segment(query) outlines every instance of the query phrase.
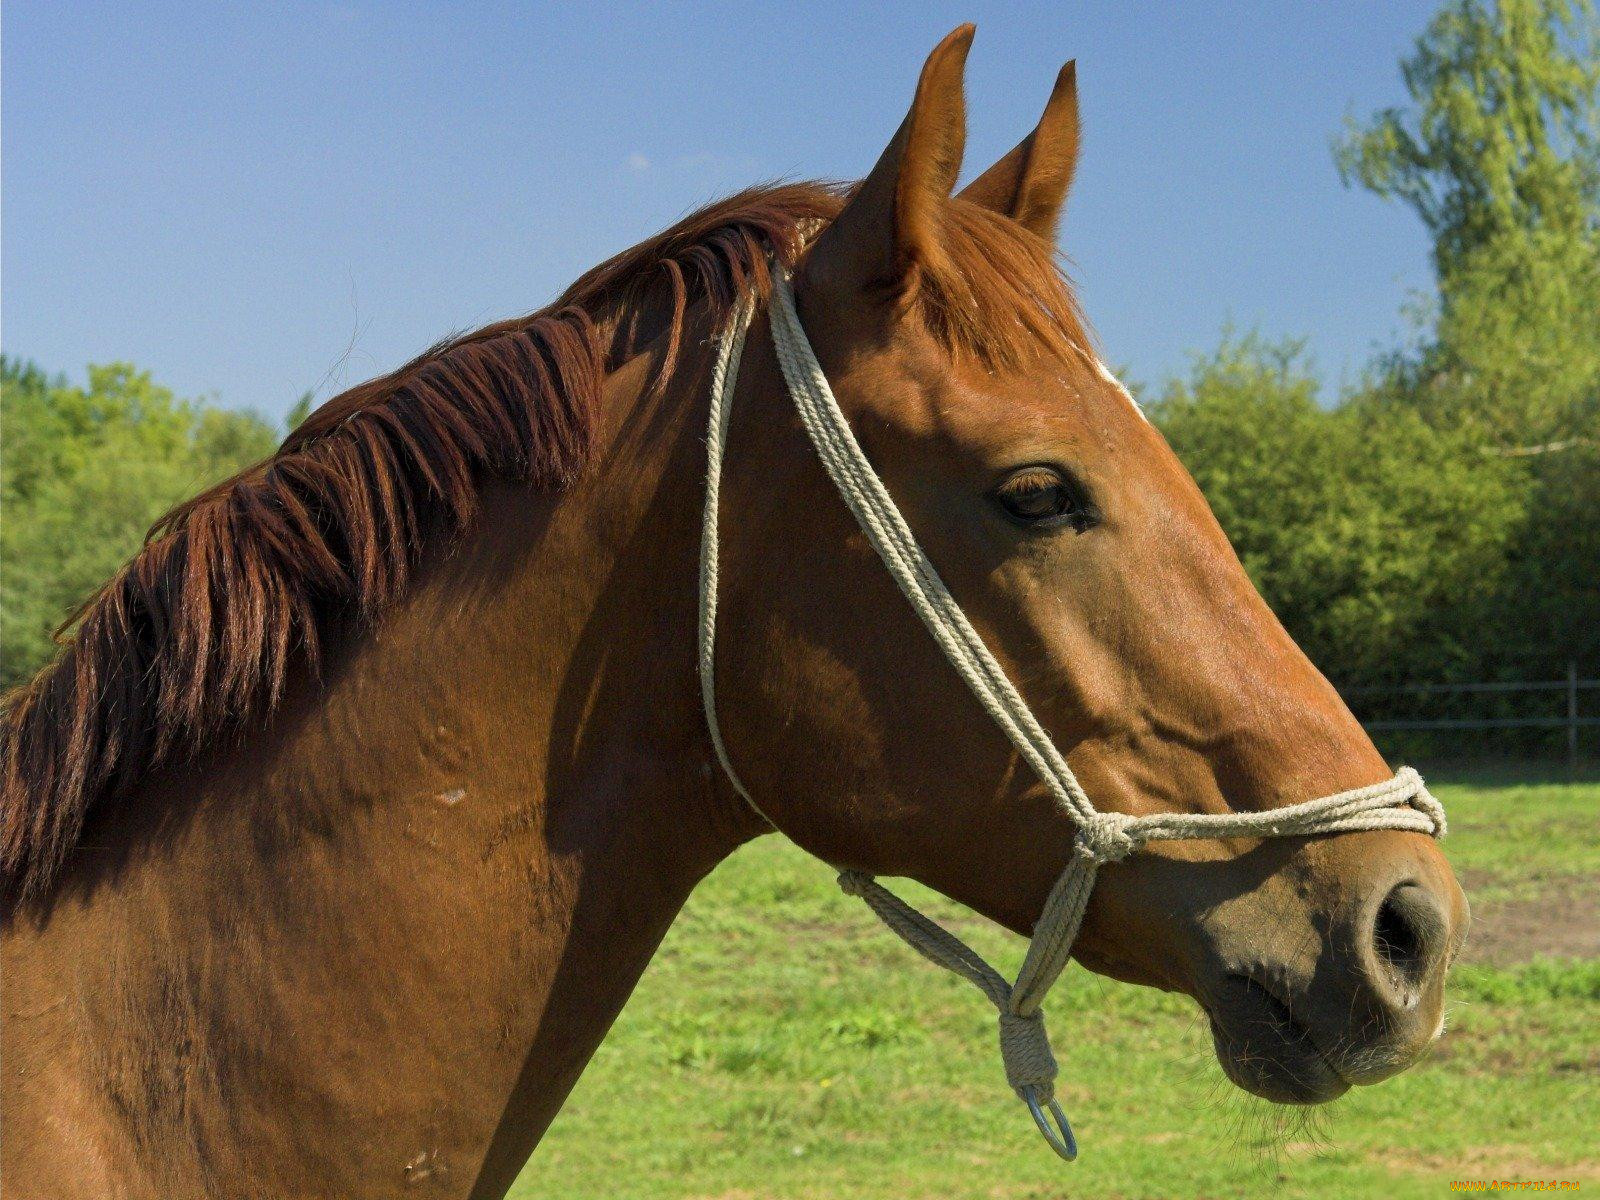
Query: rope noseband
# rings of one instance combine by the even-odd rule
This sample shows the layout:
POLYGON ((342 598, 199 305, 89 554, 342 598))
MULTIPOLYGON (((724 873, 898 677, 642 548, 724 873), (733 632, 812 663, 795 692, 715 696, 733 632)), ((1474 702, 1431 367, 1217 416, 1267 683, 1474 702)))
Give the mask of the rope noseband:
MULTIPOLYGON (((1302 836, 1369 830, 1405 830, 1441 837, 1447 828, 1443 809, 1412 768, 1403 768, 1388 781, 1264 812, 1215 814, 1161 813, 1138 817, 1096 810, 1062 755, 948 591, 856 440, 801 327, 788 277, 775 266, 769 317, 777 359, 806 433, 838 491, 901 590, 969 689, 1077 825, 1074 850, 1046 901, 1017 978, 1009 983, 972 949, 862 872, 844 871, 838 878, 844 892, 862 898, 888 927, 926 958, 974 983, 998 1010, 1001 1052, 1009 1084, 1028 1105, 1047 1142, 1069 1161, 1076 1156, 1076 1141, 1053 1092, 1058 1069, 1041 1014, 1043 999, 1066 965, 1101 864, 1119 861, 1153 841, 1205 838, 1302 836), (1055 1116, 1056 1129, 1045 1118, 1046 1108, 1055 1116)), ((707 479, 700 582, 699 671, 705 714, 715 752, 737 793, 775 829, 733 769, 717 721, 714 684, 720 482, 733 393, 755 304, 747 295, 720 338, 711 381, 707 479)))

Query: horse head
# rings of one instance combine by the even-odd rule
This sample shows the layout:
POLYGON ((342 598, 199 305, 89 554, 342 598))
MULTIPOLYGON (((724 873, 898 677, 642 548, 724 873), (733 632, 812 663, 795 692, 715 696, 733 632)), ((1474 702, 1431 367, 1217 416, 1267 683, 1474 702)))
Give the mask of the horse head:
MULTIPOLYGON (((1359 724, 1258 595, 1194 482, 1156 429, 1096 355, 1050 248, 1078 153, 1075 70, 1064 68, 1036 130, 956 196, 964 139, 963 69, 972 29, 952 33, 928 58, 909 114, 875 167, 795 266, 793 304, 845 420, 944 584, 1102 814, 1256 814, 1383 781, 1391 772, 1359 724)), ((1055 882, 1089 832, 1028 767, 920 625, 807 443, 767 337, 752 337, 734 388, 722 617, 728 631, 716 667, 727 756, 767 820, 810 851, 848 870, 916 878, 1023 934, 1034 930, 1055 882)), ((1074 950, 1084 965, 1117 978, 1190 994, 1208 1014, 1222 1067, 1240 1085, 1272 1100, 1310 1104, 1388 1077, 1416 1060, 1442 1030, 1443 978, 1466 927, 1466 902, 1435 842, 1412 827, 1285 837, 1192 837, 1149 845, 1100 871, 1074 950)))

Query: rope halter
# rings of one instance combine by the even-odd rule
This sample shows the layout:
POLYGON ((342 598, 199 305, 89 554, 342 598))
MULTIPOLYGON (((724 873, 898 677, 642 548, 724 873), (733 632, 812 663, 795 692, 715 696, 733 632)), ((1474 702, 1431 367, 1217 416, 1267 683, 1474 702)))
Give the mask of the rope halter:
MULTIPOLYGON (((1077 826, 1074 850, 1045 902, 1017 978, 1009 983, 975 951, 862 872, 844 871, 838 880, 845 893, 860 897, 885 924, 924 957, 974 983, 998 1010, 1000 1046, 1008 1083, 1026 1103, 1048 1143, 1068 1161, 1076 1157, 1076 1141, 1053 1090, 1058 1068, 1040 1012, 1043 999, 1068 962, 1100 865, 1122 860, 1153 841, 1206 838, 1304 836, 1368 830, 1406 830, 1441 837, 1447 828, 1443 809, 1414 770, 1403 767, 1391 780, 1264 812, 1213 814, 1161 813, 1138 817, 1096 810, 1062 755, 948 591, 862 450, 838 404, 801 325, 788 276, 774 263, 769 317, 777 359, 805 431, 836 488, 901 590, 961 678, 1077 826)), ((732 400, 754 302, 747 294, 720 338, 711 380, 706 497, 702 534, 698 663, 705 715, 716 755, 737 793, 769 824, 775 826, 743 785, 731 762, 717 721, 714 685, 720 483, 732 400)))

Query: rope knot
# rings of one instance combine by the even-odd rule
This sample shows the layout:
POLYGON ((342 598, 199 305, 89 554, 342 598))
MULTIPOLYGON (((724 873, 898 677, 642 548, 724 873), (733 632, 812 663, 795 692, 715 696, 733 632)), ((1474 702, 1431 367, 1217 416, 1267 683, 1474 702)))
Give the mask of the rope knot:
POLYGON ((1428 817, 1433 826, 1432 837, 1441 838, 1447 833, 1448 824, 1443 806, 1428 790, 1421 777, 1415 770, 1409 767, 1404 767, 1396 774, 1396 781, 1402 780, 1410 790, 1410 794, 1406 802, 1413 808, 1421 812, 1428 817))
POLYGON ((1001 1010, 999 1017, 999 1034, 1002 1056, 1008 1082, 1020 1095, 1024 1088, 1031 1087, 1040 1104, 1047 1104, 1053 1097, 1053 1083, 1058 1073, 1058 1068, 1043 1021, 1042 1010, 1025 1016, 1008 1010, 1001 1010))
POLYGON ((1139 843, 1129 831, 1138 819, 1121 813, 1111 812, 1096 812, 1081 824, 1076 839, 1077 850, 1080 854, 1098 864, 1120 861, 1138 849, 1139 843))
POLYGON ((1411 800, 1410 804, 1429 818, 1433 825, 1432 836, 1436 838, 1443 838, 1448 830, 1448 824, 1443 805, 1423 787, 1411 800))

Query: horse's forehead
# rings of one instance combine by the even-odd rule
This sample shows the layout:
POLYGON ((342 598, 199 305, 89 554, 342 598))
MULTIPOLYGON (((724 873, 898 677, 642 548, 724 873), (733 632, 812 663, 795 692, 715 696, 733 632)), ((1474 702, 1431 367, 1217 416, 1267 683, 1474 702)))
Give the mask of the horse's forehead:
POLYGON ((1041 360, 1022 370, 998 372, 979 364, 955 364, 946 359, 936 365, 925 359, 907 387, 882 389, 878 398, 894 410, 892 420, 911 434, 945 439, 978 450, 1005 451, 1018 442, 1036 441, 1043 447, 1056 442, 1108 446, 1137 432, 1144 416, 1125 388, 1097 358, 1085 352, 1081 361, 1041 360))
POLYGON ((935 438, 975 452, 1004 453, 1031 439, 1043 449, 1060 440, 1108 449, 1121 442, 1139 442, 1148 431, 1148 420, 1131 394, 1092 349, 1078 338, 1065 337, 1058 352, 1041 346, 1039 356, 1024 364, 1002 367, 953 352, 934 332, 919 322, 888 317, 879 311, 835 323, 832 332, 842 333, 851 346, 844 358, 852 409, 872 422, 886 424, 915 439, 935 438))

